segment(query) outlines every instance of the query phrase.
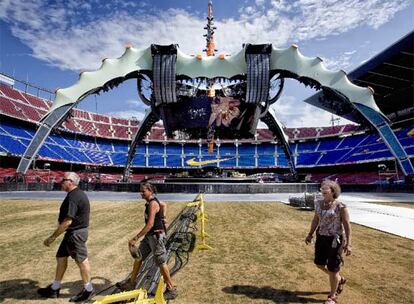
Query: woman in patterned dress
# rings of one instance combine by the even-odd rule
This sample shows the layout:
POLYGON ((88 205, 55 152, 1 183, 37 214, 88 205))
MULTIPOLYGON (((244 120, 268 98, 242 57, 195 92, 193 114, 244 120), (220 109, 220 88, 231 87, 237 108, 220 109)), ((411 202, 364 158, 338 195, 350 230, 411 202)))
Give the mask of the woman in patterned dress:
POLYGON ((342 255, 343 251, 347 256, 351 255, 352 250, 351 243, 351 230, 349 214, 346 205, 337 200, 341 191, 339 184, 333 181, 326 180, 321 183, 321 191, 324 199, 315 201, 315 214, 311 224, 310 230, 305 240, 306 244, 310 244, 312 240, 314 232, 316 231, 315 253, 315 257, 314 261, 317 267, 329 276, 330 288, 330 293, 325 304, 332 304, 337 303, 337 295, 342 292, 343 287, 347 280, 339 274, 341 264, 343 264, 342 255))

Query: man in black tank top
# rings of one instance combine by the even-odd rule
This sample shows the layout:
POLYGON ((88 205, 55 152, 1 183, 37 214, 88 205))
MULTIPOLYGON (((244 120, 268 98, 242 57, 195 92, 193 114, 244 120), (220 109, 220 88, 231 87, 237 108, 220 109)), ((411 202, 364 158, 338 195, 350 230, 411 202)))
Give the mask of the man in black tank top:
POLYGON ((165 203, 158 200, 154 195, 154 189, 152 185, 148 183, 144 183, 140 187, 141 196, 146 200, 144 216, 145 225, 129 242, 129 251, 134 259, 134 263, 130 278, 125 284, 116 284, 122 290, 135 289, 136 285, 136 278, 143 262, 152 252, 155 262, 159 267, 167 288, 164 294, 164 299, 169 300, 174 299, 177 295, 177 291, 173 284, 167 264, 167 252, 165 247, 166 239, 165 216, 167 207, 165 203), (138 245, 137 244, 142 237, 144 237, 138 245))

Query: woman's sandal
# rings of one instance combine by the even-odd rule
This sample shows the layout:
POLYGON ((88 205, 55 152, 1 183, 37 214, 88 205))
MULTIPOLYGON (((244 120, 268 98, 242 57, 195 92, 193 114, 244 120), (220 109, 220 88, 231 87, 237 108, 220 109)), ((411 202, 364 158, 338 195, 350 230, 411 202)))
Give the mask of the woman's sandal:
POLYGON ((341 277, 340 282, 339 280, 338 286, 336 292, 338 294, 339 294, 343 291, 344 287, 345 283, 346 285, 347 279, 345 277, 341 277))
POLYGON ((324 304, 336 304, 337 302, 337 298, 336 296, 332 297, 328 296, 328 298, 325 302, 324 304))

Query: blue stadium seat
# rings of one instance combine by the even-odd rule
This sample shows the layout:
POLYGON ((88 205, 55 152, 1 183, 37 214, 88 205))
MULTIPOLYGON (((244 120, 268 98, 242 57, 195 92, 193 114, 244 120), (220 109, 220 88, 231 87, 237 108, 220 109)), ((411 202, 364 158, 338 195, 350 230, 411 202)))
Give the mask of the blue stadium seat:
POLYGON ((107 153, 96 150, 90 150, 88 154, 87 154, 92 161, 98 164, 108 164, 106 165, 112 164, 107 153))
POLYGON ((88 150, 98 150, 98 148, 94 140, 92 139, 83 139, 81 142, 84 147, 88 150))
POLYGON ((277 166, 280 167, 287 167, 288 165, 288 163, 287 159, 283 153, 282 154, 278 154, 277 161, 277 166))
POLYGON ((366 139, 365 137, 364 139, 360 144, 360 146, 373 144, 377 143, 377 141, 379 138, 380 137, 376 134, 371 134, 367 136, 366 135, 366 139))
POLYGON ((112 161, 114 165, 124 166, 126 164, 127 158, 127 154, 125 153, 112 153, 111 156, 112 161))
MULTIPOLYGON (((166 149, 167 154, 170 155, 181 155, 182 151, 182 146, 178 144, 173 143, 171 144, 167 144, 166 149)), ((194 147, 190 150, 192 151, 191 153, 197 154, 198 156, 199 150, 198 152, 199 147, 197 146, 195 150, 194 147)), ((184 152, 189 154, 190 152, 191 151, 186 151, 188 152, 184 152)), ((183 146, 186 148, 187 145, 183 146)))
POLYGON ((369 158, 371 154, 372 153, 357 153, 359 154, 354 154, 342 160, 344 161, 341 161, 345 163, 358 162, 363 161, 369 158))
POLYGON ((405 149, 407 154, 411 156, 414 156, 414 146, 412 146, 410 147, 405 149))
POLYGON ((325 152, 325 153, 321 158, 317 164, 317 165, 326 164, 334 164, 343 157, 343 156, 351 151, 351 149, 342 149, 340 150, 334 150, 325 152))
POLYGON ((368 159, 372 160, 384 158, 391 158, 393 157, 392 153, 388 150, 384 150, 382 151, 378 151, 370 154, 368 159))
POLYGON ((160 155, 150 155, 148 161, 148 166, 151 167, 164 167, 164 158, 160 155))
POLYGON ((220 147, 220 155, 222 158, 228 156, 235 156, 236 152, 236 148, 235 145, 231 144, 222 144, 220 147))
POLYGON ((315 151, 318 144, 318 142, 316 141, 312 141, 310 142, 301 142, 297 144, 297 150, 298 152, 302 152, 306 151, 309 152, 313 152, 315 151))
POLYGON ((20 156, 25 152, 26 146, 22 144, 22 142, 10 136, 2 135, 1 134, 0 141, 0 146, 4 149, 9 153, 13 155, 20 156))
MULTIPOLYGON (((125 142, 115 141, 111 142, 113 143, 114 151, 117 152, 128 152, 129 148, 129 145, 125 142)), ((138 151, 145 154, 145 149, 144 144, 139 144, 137 148, 137 153, 138 151), (141 151, 144 150, 144 152, 141 151)))
POLYGON ((254 155, 255 153, 255 149, 256 145, 246 143, 242 143, 244 144, 239 145, 238 150, 239 154, 242 155, 254 155))
POLYGON ((91 163, 91 161, 83 152, 76 148, 70 147, 65 147, 65 150, 72 155, 73 155, 73 157, 77 159, 81 162, 86 163, 91 163))
POLYGON ((262 154, 264 155, 260 155, 258 159, 258 166, 261 167, 274 167, 275 165, 275 160, 273 155, 268 155, 262 154))
POLYGON ((221 156, 221 159, 226 159, 228 160, 223 161, 219 163, 219 167, 224 168, 232 168, 236 167, 236 159, 234 157, 227 159, 230 156, 223 155, 225 156, 221 156))
MULTIPOLYGON (((341 138, 333 138, 300 142, 291 145, 292 149, 297 152, 297 166, 331 165, 364 161, 373 161, 394 158, 388 148, 376 133, 362 134, 341 138)), ((39 156, 74 163, 93 163, 107 165, 124 166, 126 162, 129 143, 125 141, 88 137, 61 132, 50 135, 39 152, 39 156)), ((257 148, 258 162, 258 167, 275 167, 274 155, 277 150, 277 166, 287 167, 287 160, 281 146, 268 142, 263 142, 257 145, 249 142, 242 142, 238 148, 239 157, 238 162, 239 167, 255 167, 255 154, 257 148)), ((17 156, 21 156, 32 138, 35 130, 31 129, 9 122, 0 121, 0 151, 4 153, 10 153, 17 156)), ((132 166, 139 167, 146 167, 145 155, 148 147, 148 167, 164 167, 164 144, 160 142, 152 142, 148 143, 143 142, 138 145, 132 166)), ((202 154, 202 160, 232 158, 222 162, 218 166, 225 168, 236 167, 236 146, 232 143, 221 143, 219 150, 216 144, 213 153, 208 152, 208 146, 204 143, 201 148, 202 154)), ((168 143, 166 147, 167 157, 166 161, 167 167, 176 168, 182 168, 181 158, 182 148, 181 143, 168 143)), ((409 137, 407 133, 413 128, 402 128, 395 132, 408 155, 414 155, 414 137, 409 137)), ((184 145, 185 160, 192 158, 198 159, 200 148, 197 142, 191 142, 184 145)), ((384 136, 391 135, 384 131, 384 136)), ((183 167, 188 167, 185 163, 183 167)))
POLYGON ((303 153, 299 154, 299 156, 297 160, 297 166, 314 166, 319 158, 320 158, 321 154, 320 152, 310 152, 308 153, 303 153))
POLYGON ((63 138, 65 137, 55 134, 53 134, 48 137, 51 139, 56 143, 62 146, 69 146, 69 143, 63 138))
POLYGON ((113 146, 111 142, 109 142, 98 140, 97 143, 99 150, 104 151, 108 151, 113 152, 114 150, 113 151, 113 146))
POLYGON ((76 148, 84 148, 84 146, 82 145, 80 140, 78 139, 73 138, 75 137, 68 137, 64 136, 65 140, 69 145, 70 146, 76 148))
POLYGON ((244 153, 246 154, 240 155, 238 164, 242 167, 255 167, 255 160, 253 156, 253 154, 248 155, 250 154, 244 153))
POLYGON ((55 159, 59 159, 63 160, 63 156, 62 156, 57 153, 56 153, 51 149, 50 149, 48 145, 43 145, 40 149, 38 153, 39 156, 42 157, 50 158, 55 159))
POLYGON ((351 136, 343 138, 343 139, 340 143, 336 148, 337 149, 350 148, 358 146, 364 139, 367 136, 361 135, 357 135, 355 136, 351 136))
POLYGON ((33 136, 33 134, 29 132, 26 132, 26 130, 18 126, 2 122, 0 126, 0 132, 7 135, 9 134, 15 136, 15 137, 26 138, 31 139, 33 136))
POLYGON ((73 155, 68 152, 67 151, 67 150, 58 145, 56 145, 46 144, 46 146, 56 154, 58 155, 60 159, 65 160, 71 162, 79 162, 80 160, 73 155))
POLYGON ((167 167, 177 168, 182 167, 181 160, 181 159, 180 155, 176 154, 168 154, 167 159, 167 167))
POLYGON ((400 141, 403 147, 407 147, 414 146, 414 137, 410 137, 408 138, 404 138, 400 139, 400 141))
POLYGON ((164 152, 164 148, 163 144, 155 142, 148 145, 148 153, 151 155, 155 154, 162 155, 164 152))
POLYGON ((145 167, 145 163, 146 163, 144 154, 139 154, 137 153, 134 158, 132 164, 134 166, 141 167, 145 167))
POLYGON ((325 139, 320 141, 320 144, 318 148, 318 151, 326 151, 333 150, 339 145, 340 141, 340 140, 336 138, 334 139, 325 139))
MULTIPOLYGON (((198 144, 188 143, 184 145, 184 154, 186 155, 190 155, 195 156, 199 154, 199 148, 198 144)), ((181 154, 181 144, 180 146, 174 145, 177 146, 173 149, 176 151, 174 154, 181 154)))

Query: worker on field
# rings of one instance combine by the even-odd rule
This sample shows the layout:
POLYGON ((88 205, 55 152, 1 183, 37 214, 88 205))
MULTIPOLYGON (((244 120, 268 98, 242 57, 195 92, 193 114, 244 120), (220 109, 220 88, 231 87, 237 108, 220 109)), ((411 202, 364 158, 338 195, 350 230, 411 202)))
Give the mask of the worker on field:
POLYGON ((129 280, 124 283, 118 283, 117 286, 122 290, 127 290, 134 289, 136 285, 136 278, 139 271, 144 260, 152 253, 154 258, 155 263, 159 266, 162 275, 166 284, 166 290, 163 297, 167 300, 175 299, 177 295, 177 290, 172 281, 167 263, 167 254, 165 245, 166 241, 166 226, 165 228, 167 206, 165 202, 159 201, 155 196, 155 190, 154 186, 147 182, 140 185, 140 192, 142 197, 145 201, 145 210, 144 215, 145 225, 128 243, 130 253, 134 259, 133 269, 129 280), (142 239, 138 246, 138 240, 142 239))
POLYGON ((56 256, 57 263, 55 276, 55 280, 48 287, 38 289, 38 294, 47 298, 58 298, 60 293, 62 279, 66 270, 69 256, 74 259, 80 270, 81 277, 84 285, 80 293, 70 298, 69 301, 74 302, 87 301, 94 293, 94 289, 91 282, 91 271, 86 244, 88 237, 88 233, 90 209, 90 204, 87 196, 78 186, 80 179, 76 173, 72 172, 66 172, 63 177, 61 186, 63 191, 68 192, 60 207, 57 229, 44 241, 44 245, 48 247, 54 242, 59 235, 65 234, 57 251, 56 256))

